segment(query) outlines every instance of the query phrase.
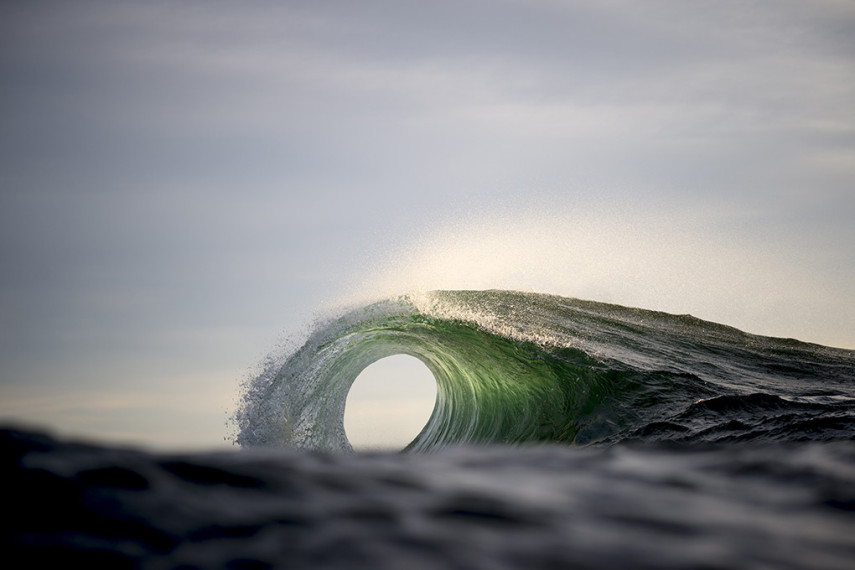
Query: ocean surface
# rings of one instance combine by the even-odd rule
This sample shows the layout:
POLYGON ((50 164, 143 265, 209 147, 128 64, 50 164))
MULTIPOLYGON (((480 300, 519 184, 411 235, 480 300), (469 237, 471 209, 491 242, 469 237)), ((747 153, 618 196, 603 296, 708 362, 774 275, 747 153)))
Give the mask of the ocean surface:
POLYGON ((3 465, 4 543, 7 559, 28 561, 22 567, 194 568, 499 569, 560 568, 855 569, 855 351, 754 335, 697 318, 540 294, 502 291, 440 291, 375 302, 319 324, 301 348, 269 359, 263 372, 249 382, 234 418, 234 439, 242 450, 224 453, 162 454, 73 442, 10 428, 0 432, 3 465), (349 388, 362 370, 380 358, 398 354, 420 358, 437 380, 437 403, 428 424, 403 452, 353 453, 342 421, 349 388))

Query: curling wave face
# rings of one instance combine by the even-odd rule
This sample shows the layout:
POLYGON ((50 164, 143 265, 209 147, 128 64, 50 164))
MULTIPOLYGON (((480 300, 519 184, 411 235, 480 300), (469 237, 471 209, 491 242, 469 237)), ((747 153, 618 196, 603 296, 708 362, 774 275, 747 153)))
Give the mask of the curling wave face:
POLYGON ((280 446, 332 450, 351 450, 343 425, 346 397, 353 382, 368 365, 389 355, 404 354, 421 359, 437 381, 437 400, 429 422, 406 449, 424 451, 452 445, 560 442, 577 445, 610 444, 627 441, 721 442, 726 441, 786 441, 852 439, 855 433, 855 352, 782 339, 757 336, 695 318, 548 295, 506 291, 438 291, 381 301, 352 311, 318 327, 302 347, 249 382, 235 418, 238 430, 234 441, 243 446, 280 446))

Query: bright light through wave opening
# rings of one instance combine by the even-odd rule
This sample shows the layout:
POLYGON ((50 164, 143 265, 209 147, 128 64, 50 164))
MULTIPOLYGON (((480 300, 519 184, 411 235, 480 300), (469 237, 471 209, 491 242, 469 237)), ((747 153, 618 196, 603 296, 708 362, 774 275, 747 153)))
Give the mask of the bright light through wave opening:
POLYGON ((426 366, 417 358, 406 355, 396 355, 381 359, 365 368, 355 380, 348 394, 344 418, 344 425, 347 437, 354 449, 358 451, 379 450, 401 450, 411 442, 425 426, 434 408, 436 399, 436 380, 426 366))

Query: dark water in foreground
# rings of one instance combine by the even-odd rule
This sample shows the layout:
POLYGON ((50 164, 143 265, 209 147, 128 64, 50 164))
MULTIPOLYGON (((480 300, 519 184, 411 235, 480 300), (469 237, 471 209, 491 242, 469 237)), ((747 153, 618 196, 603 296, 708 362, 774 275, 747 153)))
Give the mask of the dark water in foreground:
POLYGON ((39 434, 2 431, 4 554, 22 567, 188 568, 431 569, 647 568, 652 569, 855 569, 855 352, 759 336, 699 319, 545 295, 497 291, 441 292, 384 301, 358 309, 320 325, 298 351, 271 359, 263 372, 249 383, 235 418, 238 453, 169 455, 60 442, 39 434), (343 428, 344 404, 352 382, 367 365, 392 354, 408 354, 423 361, 437 380, 437 402, 430 420, 404 454, 353 454, 343 428))
POLYGON ((431 454, 341 454, 273 449, 214 454, 166 455, 61 442, 33 433, 0 431, 3 464, 4 552, 6 560, 20 560, 18 567, 187 568, 500 569, 577 568, 762 568, 855 569, 855 443, 848 441, 713 446, 631 445, 583 449, 553 446, 450 448, 431 454))

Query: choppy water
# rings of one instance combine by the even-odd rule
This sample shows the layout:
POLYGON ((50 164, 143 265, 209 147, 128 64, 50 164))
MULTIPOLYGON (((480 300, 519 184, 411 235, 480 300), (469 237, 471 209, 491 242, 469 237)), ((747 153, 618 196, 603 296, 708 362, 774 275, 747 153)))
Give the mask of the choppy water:
POLYGON ((498 569, 560 568, 855 569, 855 353, 791 340, 760 337, 697 319, 544 295, 490 291, 440 292, 385 301, 353 311, 320 326, 301 349, 284 356, 251 383, 236 417, 241 452, 171 455, 58 441, 42 434, 0 430, 3 469, 4 541, 6 560, 23 560, 25 567, 189 568, 498 569), (405 453, 351 453, 342 422, 347 391, 359 372, 374 361, 396 353, 421 358, 438 380, 437 404, 430 420, 405 453))
POLYGON ((61 443, 32 434, 2 432, 5 559, 23 568, 200 568, 485 569, 625 568, 722 569, 759 568, 848 569, 855 567, 855 444, 851 442, 734 444, 713 446, 618 445, 605 449, 575 449, 564 446, 447 448, 432 454, 334 454, 293 450, 254 450, 236 453, 165 455, 61 443))

